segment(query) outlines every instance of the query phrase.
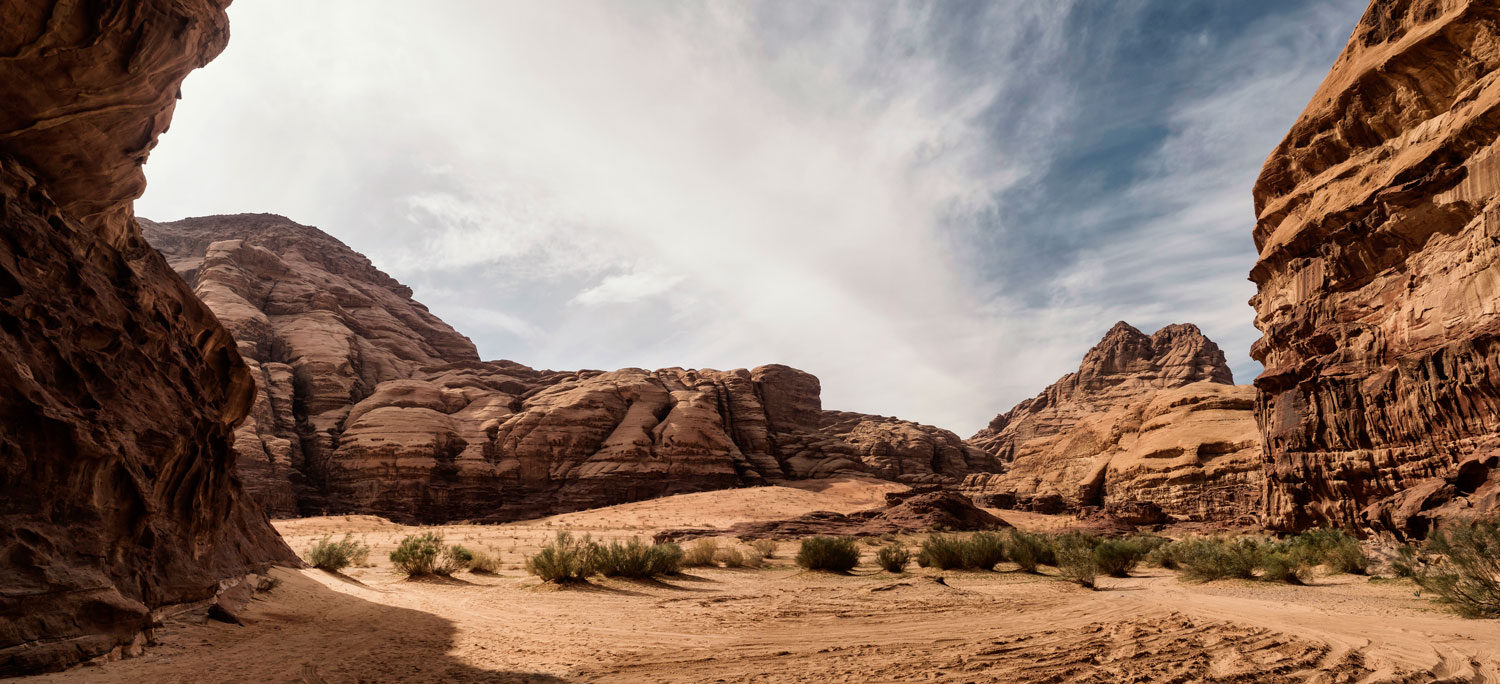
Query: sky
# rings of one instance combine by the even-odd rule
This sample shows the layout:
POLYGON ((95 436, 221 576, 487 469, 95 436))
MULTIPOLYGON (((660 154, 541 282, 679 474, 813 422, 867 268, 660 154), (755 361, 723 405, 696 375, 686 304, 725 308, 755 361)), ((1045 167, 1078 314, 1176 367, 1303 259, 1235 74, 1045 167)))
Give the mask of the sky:
POLYGON ((551 369, 736 368, 783 362, 820 377, 825 408, 898 416, 968 434, 1076 367, 1084 353, 1119 319, 1149 333, 1168 323, 1194 322, 1225 350, 1237 382, 1248 383, 1261 369, 1247 354, 1258 333, 1252 325, 1252 186, 1263 162, 1303 109, 1361 17, 1365 0, 997 0, 993 2, 633 2, 446 0, 244 0, 230 6, 232 40, 223 55, 187 79, 172 124, 147 164, 148 187, 136 214, 159 221, 240 212, 277 213, 332 234, 414 289, 415 298, 476 343, 482 356, 551 369))

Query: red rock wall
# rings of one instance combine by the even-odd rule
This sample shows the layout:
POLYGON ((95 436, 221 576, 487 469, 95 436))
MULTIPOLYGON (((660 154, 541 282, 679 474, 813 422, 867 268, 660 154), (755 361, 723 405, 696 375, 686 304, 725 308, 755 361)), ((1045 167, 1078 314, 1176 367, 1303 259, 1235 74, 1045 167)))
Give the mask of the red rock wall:
POLYGON ((1348 45, 1292 130, 1268 159, 1255 187, 1257 264, 1251 274, 1259 292, 1252 300, 1262 337, 1251 351, 1267 368, 1255 382, 1268 468, 1267 506, 1271 527, 1288 530, 1328 524, 1421 537, 1436 518, 1493 510, 1500 496, 1500 268, 1500 146, 1500 6, 1488 0, 1376 0, 1359 23, 1348 45))
POLYGON ((464 519, 512 520, 680 493, 861 472, 903 482, 956 482, 970 472, 994 470, 995 460, 946 430, 879 416, 823 411, 816 376, 778 365, 728 371, 682 369, 554 372, 534 369, 512 362, 479 362, 472 343, 411 299, 411 291, 371 265, 367 259, 321 231, 272 215, 237 215, 145 224, 147 236, 234 333, 260 387, 253 412, 239 431, 238 456, 251 490, 276 515, 359 512, 427 523, 464 519))
POLYGON ((144 187, 140 165, 169 119, 182 77, 221 51, 228 36, 223 2, 158 0, 122 3, 0 2, 0 79, 7 87, 0 104, 0 449, 0 676, 59 668, 86 658, 138 649, 151 625, 153 610, 214 598, 221 582, 271 562, 296 562, 256 505, 241 492, 232 467, 231 430, 249 408, 254 388, 228 334, 140 235, 130 205, 144 187))
POLYGON ((1095 507, 1114 509, 1140 502, 1153 504, 1171 516, 1194 521, 1251 522, 1260 509, 1262 477, 1251 387, 1234 385, 1223 352, 1192 324, 1169 325, 1149 336, 1121 321, 1084 357, 1078 369, 996 419, 967 441, 1005 462, 1004 473, 969 475, 963 489, 980 501, 1044 509, 1095 507))

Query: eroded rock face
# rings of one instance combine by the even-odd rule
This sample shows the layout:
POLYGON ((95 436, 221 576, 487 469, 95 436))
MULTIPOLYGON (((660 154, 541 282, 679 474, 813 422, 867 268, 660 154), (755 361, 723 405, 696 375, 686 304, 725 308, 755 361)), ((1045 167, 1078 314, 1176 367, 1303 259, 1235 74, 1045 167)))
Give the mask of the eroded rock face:
POLYGON ((1267 449, 1269 525, 1286 530, 1329 524, 1421 537, 1435 518, 1493 510, 1500 501, 1500 279, 1500 156, 1496 144, 1500 131, 1500 10, 1493 3, 1446 0, 1376 0, 1359 23, 1348 45, 1292 130, 1269 158, 1255 187, 1257 264, 1251 274, 1259 292, 1252 300, 1263 336, 1251 351, 1267 368, 1256 381, 1259 419, 1267 449))
POLYGON ((146 0, 122 5, 91 3, 5 3, 0 22, 0 79, 8 91, 0 104, 0 430, 0 676, 58 668, 92 657, 133 652, 148 638, 154 612, 214 599, 221 585, 272 562, 297 563, 258 507, 241 491, 232 467, 231 432, 250 407, 254 387, 228 333, 140 235, 130 206, 144 186, 140 166, 169 119, 182 77, 221 51, 228 36, 223 2, 146 0))
POLYGON ((410 298, 411 292, 329 235, 273 215, 239 215, 144 224, 149 236, 236 336, 260 387, 251 417, 239 430, 238 455, 252 489, 276 515, 359 512, 424 523, 466 519, 510 520, 688 492, 862 472, 900 482, 956 482, 970 472, 995 469, 995 460, 948 431, 892 418, 822 410, 817 377, 778 365, 728 371, 679 369, 557 372, 536 370, 508 361, 480 362, 471 343, 410 298))
POLYGON ((1191 520, 1235 520, 1258 512, 1262 480, 1252 387, 1234 385, 1222 352, 1193 325, 1170 325, 1149 336, 1121 321, 1085 356, 1079 370, 1066 376, 1034 398, 1001 415, 968 441, 1008 463, 1004 473, 970 475, 963 488, 982 503, 1053 513, 1090 506, 1126 511, 1139 502, 1152 503, 1168 514, 1191 520))

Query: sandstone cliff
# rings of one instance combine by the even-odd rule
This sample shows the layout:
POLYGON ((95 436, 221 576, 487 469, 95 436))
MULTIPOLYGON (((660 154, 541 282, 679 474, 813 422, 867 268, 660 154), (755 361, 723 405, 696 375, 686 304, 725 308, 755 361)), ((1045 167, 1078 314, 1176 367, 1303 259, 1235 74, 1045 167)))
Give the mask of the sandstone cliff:
POLYGON ((1500 147, 1500 8, 1492 2, 1457 0, 1375 0, 1329 74, 1285 139, 1271 154, 1254 189, 1258 262, 1250 274, 1259 291, 1252 301, 1263 336, 1251 351, 1267 368, 1257 380, 1257 411, 1267 449, 1269 524, 1282 530, 1327 523, 1421 536, 1438 517, 1493 510, 1500 499, 1500 283, 1500 147))
POLYGON ((147 234, 236 337, 257 378, 255 409, 239 431, 238 456, 250 488, 275 515, 359 512, 424 522, 470 519, 504 520, 614 504, 671 494, 855 472, 911 483, 956 482, 968 473, 995 469, 995 460, 945 430, 885 417, 822 410, 817 378, 782 365, 729 371, 683 369, 555 372, 536 370, 508 361, 480 362, 472 344, 411 299, 411 291, 373 267, 367 259, 320 231, 272 215, 238 215, 143 224, 147 234))
POLYGON ((1068 374, 1034 398, 1020 403, 967 441, 1007 462, 1003 474, 974 474, 965 479, 964 488, 982 502, 1052 510, 1090 506, 1117 508, 1140 501, 1157 505, 1169 515, 1196 520, 1233 521, 1256 513, 1260 501, 1261 479, 1252 387, 1234 385, 1222 352, 1193 325, 1170 325, 1149 336, 1121 321, 1085 356, 1078 371, 1068 374))
POLYGON ((155 613, 214 598, 222 586, 271 561, 297 562, 234 478, 230 433, 249 408, 254 387, 227 331, 143 239, 132 215, 132 201, 143 189, 142 163, 169 120, 182 78, 222 50, 228 37, 223 3, 204 0, 144 0, 131 3, 6 3, 0 26, 0 81, 7 85, 0 107, 0 406, 0 676, 60 667, 103 654, 135 651, 147 636, 155 613))

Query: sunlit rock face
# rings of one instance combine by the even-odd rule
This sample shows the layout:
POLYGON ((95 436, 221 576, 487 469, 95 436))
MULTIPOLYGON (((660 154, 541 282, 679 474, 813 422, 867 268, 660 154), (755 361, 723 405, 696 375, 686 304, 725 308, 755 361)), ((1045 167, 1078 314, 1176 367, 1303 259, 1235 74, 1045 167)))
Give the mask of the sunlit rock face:
POLYGON ((5 2, 0 17, 0 77, 7 90, 0 102, 0 403, 0 676, 60 668, 89 658, 138 651, 153 623, 153 612, 213 599, 222 587, 272 562, 297 562, 235 478, 230 433, 251 407, 254 384, 227 331, 141 236, 131 206, 145 185, 140 166, 170 119, 181 79, 221 51, 228 37, 224 3, 199 0, 146 0, 126 4, 5 2))
POLYGON ((1094 506, 1122 510, 1139 501, 1157 505, 1168 515, 1183 519, 1234 522, 1252 521, 1260 507, 1262 480, 1251 386, 1235 386, 1223 353, 1193 325, 1170 325, 1149 336, 1121 321, 1085 356, 1078 371, 1065 376, 1034 398, 1020 403, 967 441, 1006 463, 1005 473, 969 475, 964 489, 982 502, 1048 511, 1094 506))
POLYGON ((1267 368, 1257 380, 1258 414, 1267 452, 1269 524, 1287 531, 1324 523, 1421 537, 1436 519, 1493 510, 1500 496, 1500 320, 1500 213, 1495 200, 1500 188, 1500 77, 1500 8, 1486 1, 1378 0, 1372 4, 1310 104, 1268 160, 1255 187, 1257 264, 1250 276, 1259 289, 1252 301, 1263 336, 1251 351, 1267 368))
POLYGON ((481 362, 472 343, 411 299, 411 291, 370 264, 369 260, 322 232, 274 215, 236 215, 144 224, 148 236, 232 332, 257 381, 252 416, 238 429, 237 454, 249 488, 276 516, 356 511, 423 523, 463 519, 505 520, 619 503, 672 494, 854 473, 913 483, 956 483, 970 472, 995 470, 996 460, 946 430, 886 417, 822 410, 817 377, 777 365, 728 371, 679 369, 557 372, 537 370, 509 361, 481 362))

